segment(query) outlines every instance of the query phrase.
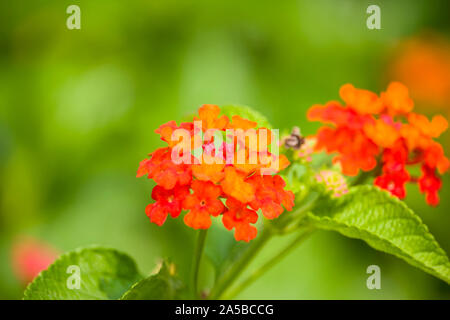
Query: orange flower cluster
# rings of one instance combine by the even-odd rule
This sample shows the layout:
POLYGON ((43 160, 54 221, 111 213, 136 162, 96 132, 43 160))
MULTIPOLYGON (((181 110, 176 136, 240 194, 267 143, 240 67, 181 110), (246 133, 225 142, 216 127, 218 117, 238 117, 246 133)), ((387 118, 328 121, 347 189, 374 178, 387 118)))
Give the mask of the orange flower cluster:
POLYGON ((374 181, 375 185, 387 190, 397 197, 402 198, 406 196, 405 183, 410 182, 417 182, 421 192, 426 194, 426 201, 433 206, 439 203, 438 191, 441 187, 441 181, 436 172, 442 174, 449 169, 449 161, 445 156, 442 146, 432 139, 439 137, 447 128, 448 124, 445 118, 439 115, 433 117, 431 121, 422 115, 412 112, 414 105, 407 88, 399 82, 391 82, 386 91, 378 95, 370 91, 356 88, 350 84, 343 85, 340 90, 340 95, 345 104, 333 101, 323 105, 314 105, 308 112, 308 119, 312 121, 319 121, 331 125, 320 128, 316 136, 317 140, 316 150, 324 149, 329 153, 337 153, 333 161, 340 163, 344 174, 351 176, 357 175, 360 169, 364 171, 374 170, 379 161, 383 171, 374 181), (418 178, 412 177, 406 167, 413 165, 421 165, 422 175, 418 178))
POLYGON ((272 144, 272 132, 265 128, 257 128, 257 123, 235 115, 231 120, 225 115, 220 116, 220 108, 215 105, 203 105, 199 110, 199 118, 195 117, 193 122, 181 123, 179 127, 173 120, 161 126, 155 131, 168 146, 156 150, 146 159, 141 162, 136 177, 145 175, 157 183, 152 192, 152 198, 156 201, 145 208, 151 222, 161 226, 169 214, 175 219, 184 210, 188 210, 183 219, 186 225, 195 229, 208 229, 212 222, 211 217, 222 216, 222 222, 228 230, 236 229, 234 235, 237 241, 242 240, 247 242, 256 237, 257 230, 254 225, 258 219, 257 211, 261 209, 262 214, 268 219, 276 218, 286 209, 290 211, 294 204, 294 194, 290 191, 285 190, 285 181, 275 173, 286 167, 290 162, 283 156, 278 156, 268 151, 267 147, 272 144), (173 161, 186 146, 190 152, 180 157, 187 161, 173 161), (243 130, 251 135, 228 135, 235 130, 243 130), (181 138, 176 134, 178 128, 190 134, 181 138), (248 143, 253 133, 257 146, 248 143), (223 135, 230 139, 223 142, 223 135), (195 126, 200 122, 201 127, 195 126))
POLYGON ((408 86, 414 99, 422 105, 428 108, 441 109, 448 112, 450 104, 450 42, 446 38, 434 33, 426 33, 404 41, 400 44, 388 70, 388 76, 398 79, 403 83, 408 86))

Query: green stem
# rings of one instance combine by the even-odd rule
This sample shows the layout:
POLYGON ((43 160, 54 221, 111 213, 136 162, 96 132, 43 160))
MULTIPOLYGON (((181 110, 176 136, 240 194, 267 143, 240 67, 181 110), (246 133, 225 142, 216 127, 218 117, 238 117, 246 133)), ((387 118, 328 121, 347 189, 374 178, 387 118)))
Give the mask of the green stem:
POLYGON ((192 268, 191 287, 193 296, 195 299, 198 295, 198 279, 200 264, 205 243, 207 233, 207 229, 204 229, 199 231, 195 247, 193 262, 192 268))
MULTIPOLYGON (((238 279, 241 274, 271 237, 276 233, 275 229, 281 229, 286 228, 289 223, 295 216, 297 222, 300 222, 305 214, 313 208, 318 198, 318 194, 313 192, 314 193, 308 195, 304 204, 297 209, 287 221, 280 221, 280 223, 273 226, 264 228, 261 234, 252 242, 250 246, 234 264, 219 278, 212 290, 208 298, 211 299, 219 299, 223 294, 227 290, 231 287, 234 282, 238 279)), ((298 229, 298 223, 296 227, 298 229)))
POLYGON ((218 280, 216 284, 213 288, 208 298, 211 299, 219 299, 223 292, 231 285, 236 281, 239 276, 262 248, 267 241, 271 238, 272 234, 268 229, 263 229, 262 233, 252 242, 250 247, 245 251, 237 262, 232 265, 222 277, 218 280))
POLYGON ((313 228, 307 228, 302 232, 286 247, 262 266, 256 270, 249 276, 232 290, 228 295, 225 291, 224 295, 226 299, 232 299, 248 286, 278 263, 294 249, 301 243, 309 237, 314 230, 313 228))
POLYGON ((285 232, 289 229, 288 225, 295 221, 294 229, 298 228, 298 224, 301 223, 306 214, 312 210, 316 204, 316 202, 319 198, 319 193, 315 192, 310 192, 303 200, 302 204, 293 212, 285 215, 281 217, 276 221, 274 223, 279 229, 285 232))

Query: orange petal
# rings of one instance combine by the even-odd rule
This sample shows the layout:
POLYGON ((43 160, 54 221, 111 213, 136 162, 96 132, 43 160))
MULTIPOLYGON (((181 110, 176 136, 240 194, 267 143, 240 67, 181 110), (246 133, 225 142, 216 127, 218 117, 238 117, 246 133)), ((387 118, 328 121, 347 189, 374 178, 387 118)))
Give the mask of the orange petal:
POLYGON ((224 130, 227 125, 229 121, 228 117, 224 116, 219 117, 220 112, 220 108, 216 105, 210 104, 205 104, 199 108, 199 116, 203 123, 203 132, 209 129, 213 129, 224 130))
POLYGON ((377 119, 374 124, 366 124, 364 127, 364 131, 370 139, 374 141, 378 146, 385 148, 391 148, 400 136, 399 132, 392 126, 388 124, 384 121, 380 119, 377 119))
POLYGON ((240 225, 236 226, 234 237, 235 237, 236 241, 243 241, 248 242, 256 237, 257 233, 257 229, 253 226, 248 224, 238 224, 240 225))
POLYGON ((233 115, 232 117, 232 121, 228 126, 228 128, 233 129, 241 129, 245 130, 249 129, 254 128, 257 126, 257 122, 252 121, 245 119, 238 115, 233 115))
POLYGON ((166 220, 169 212, 165 212, 165 210, 159 206, 158 207, 157 203, 153 203, 148 205, 145 210, 146 214, 150 219, 151 222, 157 224, 158 226, 162 226, 166 220))
MULTIPOLYGON (((193 175, 199 180, 204 181, 212 181, 213 183, 217 183, 223 179, 224 175, 223 170, 226 164, 218 164, 216 163, 210 164, 203 162, 202 164, 192 165, 192 171, 193 175)), ((214 158, 208 155, 203 155, 203 159, 207 158, 212 161, 214 158)))
POLYGON ((207 211, 201 210, 190 210, 184 217, 184 221, 186 225, 192 228, 197 229, 208 229, 211 225, 212 222, 210 216, 207 211))
POLYGON ((430 122, 427 117, 423 115, 414 113, 410 113, 408 116, 408 120, 410 124, 417 128, 420 132, 428 137, 435 138, 439 137, 448 127, 448 122, 443 116, 439 115, 434 116, 430 122))
POLYGON ((381 101, 376 94, 368 90, 355 88, 352 84, 346 84, 341 87, 339 92, 340 96, 345 103, 352 109, 356 111, 361 114, 377 114, 381 112, 384 107, 381 101))
POLYGON ((221 184, 223 192, 232 197, 238 200, 243 203, 247 203, 253 200, 255 196, 255 190, 253 185, 244 181, 244 175, 237 172, 235 168, 231 167, 225 167, 225 177, 221 184))
POLYGON ((279 204, 273 201, 264 201, 264 202, 261 208, 263 215, 268 219, 272 219, 276 218, 283 213, 284 210, 282 206, 279 204))
POLYGON ((387 108, 389 114, 392 115, 402 114, 406 114, 412 111, 414 104, 413 100, 409 96, 409 91, 406 86, 399 82, 391 82, 388 87, 386 91, 381 94, 381 98, 384 104, 387 108))
POLYGON ((150 160, 149 159, 145 159, 141 161, 138 169, 136 177, 140 177, 149 173, 149 170, 147 164, 148 164, 150 160))

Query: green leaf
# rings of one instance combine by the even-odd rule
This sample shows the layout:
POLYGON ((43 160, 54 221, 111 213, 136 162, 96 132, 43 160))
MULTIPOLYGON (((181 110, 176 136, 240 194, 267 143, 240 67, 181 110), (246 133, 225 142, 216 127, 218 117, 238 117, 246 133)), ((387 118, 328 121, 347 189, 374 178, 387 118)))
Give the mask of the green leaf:
POLYGON ((405 205, 405 203, 392 196, 387 192, 373 186, 366 186, 353 187, 349 193, 339 198, 329 201, 320 201, 318 206, 313 209, 314 213, 308 216, 311 222, 318 228, 337 231, 346 236, 363 240, 375 249, 392 254, 421 269, 441 279, 450 284, 450 265, 448 257, 429 231, 427 227, 415 213, 405 205))
POLYGON ((226 115, 230 118, 234 115, 238 115, 246 119, 257 122, 259 127, 263 127, 271 129, 272 127, 267 118, 257 111, 247 106, 233 105, 227 105, 221 107, 221 112, 226 115))
POLYGON ((139 274, 134 260, 127 255, 116 250, 97 247, 89 247, 87 248, 81 248, 71 252, 66 253, 61 256, 46 270, 41 273, 26 289, 24 295, 24 300, 66 300, 117 299, 121 297, 123 293, 137 281, 142 278, 139 274), (79 288, 76 287, 76 281, 77 273, 79 276, 79 288))
POLYGON ((142 280, 137 283, 121 297, 122 300, 161 300, 178 299, 182 298, 184 293, 183 289, 185 288, 181 280, 176 277, 175 272, 175 266, 171 263, 164 260, 158 273, 142 280))

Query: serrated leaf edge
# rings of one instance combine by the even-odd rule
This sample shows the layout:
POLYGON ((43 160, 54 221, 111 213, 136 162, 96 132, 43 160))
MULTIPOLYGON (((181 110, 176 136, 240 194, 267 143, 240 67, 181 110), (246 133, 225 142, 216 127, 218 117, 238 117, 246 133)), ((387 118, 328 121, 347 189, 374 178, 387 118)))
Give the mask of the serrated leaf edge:
MULTIPOLYGON (((394 253, 386 252, 406 261, 406 262, 427 272, 450 284, 450 262, 446 253, 440 246, 434 237, 430 232, 428 227, 417 214, 402 201, 388 192, 380 189, 374 186, 366 185, 351 188, 347 195, 358 192, 365 191, 367 192, 375 190, 383 192, 393 201, 404 209, 410 214, 410 218, 402 218, 405 219, 411 219, 416 221, 425 231, 430 237, 429 239, 436 248, 435 250, 421 251, 424 252, 434 252, 446 258, 447 262, 434 265, 429 265, 422 262, 418 262, 412 255, 399 247, 394 245, 389 239, 381 238, 377 235, 369 231, 360 229, 357 227, 349 225, 344 222, 334 220, 330 217, 326 216, 316 216, 309 213, 309 217, 314 225, 319 228, 336 231, 348 237, 362 240, 376 250, 385 251, 376 248, 368 241, 364 239, 356 237, 351 237, 344 234, 339 230, 335 230, 328 228, 320 228, 320 220, 328 221, 336 225, 340 225, 346 228, 354 230, 360 233, 364 233, 375 239, 384 243, 392 247, 401 252, 404 256, 399 255, 394 253), (447 267, 447 271, 444 275, 438 272, 433 268, 443 265, 447 267)), ((415 252, 414 254, 421 253, 419 252, 415 252)))

